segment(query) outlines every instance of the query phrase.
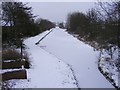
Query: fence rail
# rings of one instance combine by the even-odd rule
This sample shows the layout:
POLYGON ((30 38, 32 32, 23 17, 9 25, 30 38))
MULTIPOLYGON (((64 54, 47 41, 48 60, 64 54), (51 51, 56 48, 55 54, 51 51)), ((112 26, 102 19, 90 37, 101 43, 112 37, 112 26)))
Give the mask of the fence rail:
POLYGON ((50 31, 44 36, 36 43, 35 42, 36 45, 40 43, 40 41, 41 41, 48 35, 53 31, 53 29, 50 31))
POLYGON ((2 82, 3 81, 14 79, 27 79, 27 74, 26 70, 16 70, 18 71, 14 71, 2 73, 2 75, 1 74, 0 76, 2 76, 2 82))

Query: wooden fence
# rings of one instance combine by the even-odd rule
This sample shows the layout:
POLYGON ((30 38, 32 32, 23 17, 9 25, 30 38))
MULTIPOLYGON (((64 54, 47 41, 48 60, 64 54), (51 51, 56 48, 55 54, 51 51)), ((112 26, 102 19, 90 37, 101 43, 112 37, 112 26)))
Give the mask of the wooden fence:
POLYGON ((2 82, 3 81, 14 79, 27 79, 27 74, 26 70, 17 70, 15 71, 14 71, 2 73, 2 75, 1 74, 0 76, 2 76, 2 82))

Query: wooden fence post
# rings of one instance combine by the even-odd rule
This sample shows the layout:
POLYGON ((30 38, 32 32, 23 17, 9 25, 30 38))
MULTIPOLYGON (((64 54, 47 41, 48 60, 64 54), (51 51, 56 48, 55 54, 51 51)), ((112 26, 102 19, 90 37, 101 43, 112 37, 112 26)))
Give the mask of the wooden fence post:
POLYGON ((21 41, 21 61, 23 58, 23 53, 22 46, 23 48, 22 43, 22 39, 21 41))

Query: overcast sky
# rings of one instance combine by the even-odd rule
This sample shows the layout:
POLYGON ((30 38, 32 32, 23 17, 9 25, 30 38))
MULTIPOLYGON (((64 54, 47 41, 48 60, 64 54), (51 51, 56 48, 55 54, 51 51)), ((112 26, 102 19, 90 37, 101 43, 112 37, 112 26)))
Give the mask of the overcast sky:
POLYGON ((34 15, 38 15, 37 19, 38 18, 41 18, 48 19, 54 22, 62 22, 66 20, 68 13, 74 12, 77 11, 81 12, 85 12, 89 9, 93 7, 94 7, 94 2, 30 2, 29 1, 28 6, 31 6, 33 9, 33 13, 34 15))

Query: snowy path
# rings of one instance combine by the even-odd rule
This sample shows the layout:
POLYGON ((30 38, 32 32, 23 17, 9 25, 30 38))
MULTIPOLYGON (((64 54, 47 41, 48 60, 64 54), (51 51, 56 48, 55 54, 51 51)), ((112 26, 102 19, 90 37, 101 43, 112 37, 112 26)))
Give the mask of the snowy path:
POLYGON ((71 35, 64 31, 66 30, 62 29, 61 29, 57 27, 55 28, 54 28, 53 32, 50 33, 45 39, 40 42, 39 47, 40 47, 51 54, 72 66, 72 70, 73 69, 75 74, 78 81, 79 87, 82 88, 114 88, 110 83, 109 81, 105 79, 105 78, 99 71, 97 67, 97 60, 98 52, 93 51, 93 48, 88 45, 87 45, 80 41, 75 38, 71 35), (44 46, 46 47, 41 47, 44 46))
POLYGON ((31 62, 32 66, 31 69, 28 69, 27 72, 28 79, 26 80, 10 80, 10 84, 14 83, 16 84, 11 87, 13 88, 74 88, 78 89, 77 88, 76 82, 77 83, 74 78, 73 73, 68 65, 64 63, 52 55, 40 48, 38 47, 40 46, 35 45, 36 41, 38 41, 41 37, 42 36, 48 32, 45 32, 41 34, 34 37, 29 38, 24 41, 25 46, 26 44, 27 49, 26 49, 27 51, 30 55, 31 62))

